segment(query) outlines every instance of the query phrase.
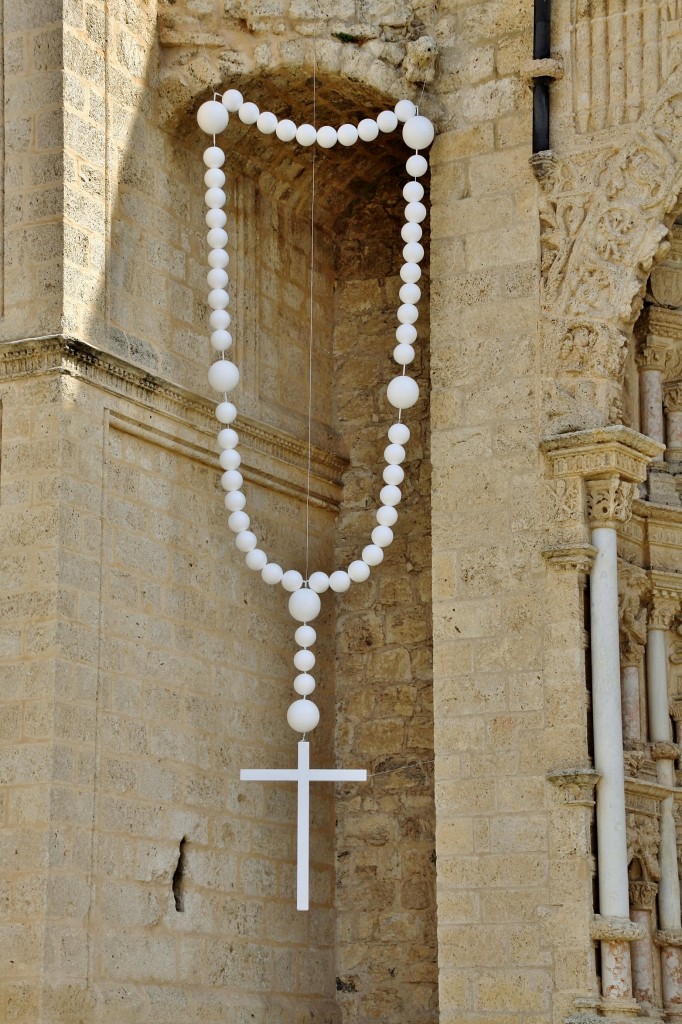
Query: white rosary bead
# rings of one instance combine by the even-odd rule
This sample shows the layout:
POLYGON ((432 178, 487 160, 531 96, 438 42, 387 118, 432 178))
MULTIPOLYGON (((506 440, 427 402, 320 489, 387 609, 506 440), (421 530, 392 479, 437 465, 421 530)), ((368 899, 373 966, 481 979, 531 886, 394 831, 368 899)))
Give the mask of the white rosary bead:
POLYGON ((387 397, 390 404, 399 409, 404 409, 412 407, 417 401, 419 397, 419 389, 416 381, 412 378, 405 375, 402 375, 394 378, 389 384, 387 390, 387 397))
POLYGON ((231 512, 240 511, 246 506, 246 498, 243 492, 239 490, 230 491, 225 494, 224 503, 227 510, 231 512))
POLYGON ((424 188, 422 184, 414 180, 406 183, 403 189, 403 196, 407 203, 411 202, 421 201, 424 195, 424 188))
POLYGON ((407 99, 404 99, 397 102, 394 108, 397 119, 402 122, 405 122, 417 114, 417 108, 411 100, 407 99))
POLYGON ((420 225, 414 222, 405 222, 401 229, 401 237, 405 243, 414 242, 419 242, 423 234, 423 230, 420 225))
POLYGON ((321 608, 321 600, 318 594, 309 589, 299 589, 292 593, 288 603, 289 612, 294 619, 304 623, 315 619, 319 615, 321 608))
POLYGON ((406 263, 420 263, 424 257, 425 254, 423 246, 417 241, 411 241, 405 245, 402 251, 403 258, 406 263))
POLYGON ((234 113, 238 112, 244 102, 242 94, 237 89, 230 89, 222 95, 222 102, 228 111, 234 113))
POLYGON ((306 625, 302 625, 297 628, 295 632, 295 641, 300 647, 305 648, 312 646, 315 642, 316 638, 316 631, 312 626, 306 625))
POLYGON ((212 249, 224 248, 227 244, 228 240, 228 233, 221 227, 213 227, 207 234, 207 242, 212 249))
POLYGON ((219 392, 228 392, 234 389, 238 385, 240 375, 237 366, 229 360, 222 359, 213 363, 209 370, 208 377, 209 383, 213 389, 219 392))
POLYGON ((377 117, 377 123, 380 130, 385 133, 389 133, 395 130, 398 124, 398 118, 394 111, 386 110, 380 113, 377 117))
POLYGON ((296 652, 293 659, 294 665, 299 672, 308 672, 314 667, 316 659, 312 651, 305 649, 296 652))
POLYGON ((254 103, 250 102, 245 102, 239 107, 238 116, 242 123, 249 125, 256 123, 260 113, 258 106, 254 103))
POLYGON ((315 679, 305 671, 296 676, 293 686, 295 691, 302 696, 309 696, 315 689, 315 679))
POLYGON ((207 170, 204 175, 204 183, 208 189, 216 187, 222 189, 226 180, 224 172, 220 168, 214 167, 207 170))
POLYGON ((319 710, 313 702, 305 698, 301 698, 290 705, 287 714, 287 720, 290 727, 295 731, 303 734, 311 732, 318 725, 320 716, 319 710))
POLYGON ((219 208, 209 208, 205 215, 205 220, 206 224, 209 229, 220 228, 224 228, 227 220, 227 216, 224 210, 219 208))
MULTIPOLYGON (((220 423, 229 424, 233 422, 237 415, 237 410, 235 405, 227 400, 218 404, 216 408, 216 417, 220 423)), ((218 442, 221 447, 235 447, 238 442, 237 440, 238 436, 234 429, 229 427, 220 431, 218 437, 218 442)))
POLYGON ((235 544, 238 550, 244 553, 251 551, 257 546, 257 537, 253 532, 247 529, 238 533, 235 538, 235 544))
POLYGON ((404 471, 401 466, 392 464, 385 467, 382 474, 384 482, 388 485, 393 485, 398 486, 404 481, 404 471))
POLYGON ((344 146, 349 147, 356 143, 358 139, 358 130, 354 125, 348 124, 344 124, 339 127, 337 134, 339 143, 344 146))
POLYGON ((208 208, 219 208, 224 206, 227 198, 226 194, 222 188, 209 188, 205 194, 205 203, 208 208))
POLYGON ((255 571, 261 571, 267 563, 267 554, 261 549, 256 548, 246 553, 245 561, 248 568, 255 571))
POLYGON ((405 366, 410 364, 415 359, 415 351, 412 345, 408 344, 398 344, 393 351, 393 356, 394 360, 398 365, 405 366))
POLYGON ((296 128, 296 141, 303 146, 309 146, 316 142, 317 136, 317 132, 313 125, 305 123, 296 128))
POLYGON ((376 519, 380 526, 392 527, 397 521, 398 517, 398 513, 395 507, 387 505, 383 505, 377 510, 376 519))
POLYGON ((330 589, 337 593, 344 593, 349 589, 351 582, 349 574, 343 570, 337 570, 330 575, 330 589))
POLYGON ((269 585, 275 585, 281 582, 283 574, 282 568, 276 563, 268 563, 263 568, 261 572, 261 576, 264 582, 269 585))
POLYGON ((210 341, 212 347, 215 351, 223 353, 231 347, 232 343, 232 335, 228 332, 223 330, 219 330, 212 333, 210 341))
POLYGON ((416 283, 406 283, 400 288, 399 295, 401 302, 415 304, 421 299, 421 290, 416 283))
POLYGON ((278 121, 275 115, 270 112, 264 112, 259 115, 256 123, 259 130, 264 134, 268 135, 274 133, 276 130, 278 121))
POLYGON ((229 295, 224 288, 214 288, 209 292, 207 301, 210 307, 214 310, 224 310, 229 303, 229 295))
POLYGON ((418 263, 411 263, 409 262, 402 265, 400 271, 401 280, 405 283, 415 283, 420 280, 422 272, 418 263))
POLYGON ((227 126, 229 119, 229 113, 220 102, 214 100, 210 100, 203 103, 199 108, 197 114, 197 120, 200 128, 206 133, 210 135, 216 135, 223 131, 227 126))
POLYGON ((332 126, 324 126, 317 130, 317 141, 320 146, 325 149, 333 148, 337 141, 337 132, 332 126))
POLYGON ((291 142, 296 136, 297 128, 294 122, 288 119, 283 119, 278 122, 275 132, 277 138, 284 142, 291 142))
POLYGON ((392 529, 388 526, 382 525, 378 525, 372 532, 371 537, 373 544, 383 548, 388 546, 392 543, 394 536, 392 529))
POLYGON ((303 584, 303 578, 300 572, 293 570, 288 570, 283 575, 281 583, 284 589, 289 592, 294 592, 300 589, 303 584))
POLYGON ((388 436, 389 440, 392 444, 396 444, 404 446, 409 441, 410 435, 410 431, 408 426, 401 422, 396 422, 388 429, 388 436))
POLYGON ((211 268, 220 269, 225 269, 229 263, 229 254, 222 248, 217 248, 209 251, 208 258, 208 263, 211 268))
POLYGON ((320 571, 316 571, 311 574, 308 581, 308 586, 318 594, 326 592, 329 588, 329 575, 320 571))
POLYGON ((240 511, 235 511, 228 517, 228 525, 231 530, 237 534, 248 529, 250 524, 250 518, 247 513, 240 511))
POLYGON ((384 455, 385 461, 389 464, 399 465, 401 463, 405 460, 406 454, 405 448, 400 444, 396 443, 392 443, 385 448, 384 455))
MULTIPOLYGON (((233 449, 237 447, 238 441, 238 434, 234 429, 229 427, 220 431, 218 435, 218 444, 223 449, 233 449)), ((231 405, 231 403, 221 403, 218 409, 222 409, 223 405, 231 405)), ((226 423, 230 421, 222 421, 226 423)))
POLYGON ((409 222, 420 223, 425 219, 427 211, 425 205, 420 202, 410 202, 406 205, 405 212, 405 219, 409 222))
POLYGON ((207 283, 211 289, 224 289, 228 283, 228 276, 224 269, 218 268, 212 268, 207 275, 207 283))
POLYGON ((223 449, 220 454, 219 461, 220 465, 223 470, 234 469, 238 469, 242 461, 240 453, 235 449, 223 449))
POLYGON ((209 322, 212 328, 217 329, 227 329, 230 325, 231 321, 231 317, 229 313, 226 309, 214 309, 210 315, 209 322))
POLYGON ((362 552, 362 559, 368 566, 373 567, 379 565, 383 560, 384 556, 384 552, 382 548, 375 544, 370 544, 365 547, 362 552))
POLYGON ((396 339, 402 344, 412 345, 417 337, 417 330, 413 324, 401 324, 396 330, 396 339))
POLYGON ((360 559, 352 562, 349 566, 347 571, 350 578, 353 582, 359 583, 364 582, 369 578, 370 572, 370 568, 367 563, 360 559))
POLYGON ((362 120, 361 120, 358 126, 358 133, 359 137, 362 141, 369 142, 373 141, 379 136, 379 127, 376 120, 367 118, 362 120))
POLYGON ((417 114, 405 122, 402 133, 404 142, 410 149, 421 150, 428 148, 433 140, 435 132, 432 122, 427 118, 422 115, 417 114))
POLYGON ((399 321, 404 324, 414 324, 418 318, 418 309, 413 303, 404 303, 397 309, 397 316, 399 321))
POLYGON ((426 173, 428 166, 426 159, 421 155, 416 153, 407 159, 406 168, 408 175, 415 178, 423 176, 426 173))
POLYGON ((400 489, 394 485, 387 485, 380 490, 380 499, 383 505, 394 506, 400 502, 402 495, 400 489))
POLYGON ((243 484, 243 475, 237 470, 226 470, 221 477, 221 485, 225 491, 240 491, 243 484))
POLYGON ((203 162, 208 168, 221 167, 225 161, 225 153, 219 146, 211 146, 204 151, 203 158, 203 162))

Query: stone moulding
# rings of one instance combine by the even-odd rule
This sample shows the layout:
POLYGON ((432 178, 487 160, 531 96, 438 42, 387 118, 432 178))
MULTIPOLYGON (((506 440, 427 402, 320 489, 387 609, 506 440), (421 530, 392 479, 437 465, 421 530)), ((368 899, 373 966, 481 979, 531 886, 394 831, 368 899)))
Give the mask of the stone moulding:
POLYGON ((653 938, 656 945, 660 947, 682 947, 682 930, 674 929, 657 930, 654 934, 653 938))
POLYGON ((563 570, 571 570, 586 574, 590 572, 597 552, 596 548, 589 544, 578 544, 558 546, 542 550, 542 556, 548 564, 555 568, 563 570))
POLYGON ((628 482, 638 483, 646 481, 648 463, 664 451, 665 446, 626 426, 614 425, 590 430, 570 432, 545 438, 540 443, 540 447, 551 465, 553 477, 578 476, 585 478, 595 478, 618 475, 628 482))
POLYGON ((596 913, 590 927, 590 934, 592 939, 598 941, 623 941, 628 942, 637 941, 644 938, 646 933, 644 926, 634 922, 628 918, 612 916, 603 916, 596 913))
MULTIPOLYGON (((158 444, 162 436, 181 445, 184 454, 218 469, 215 445, 214 403, 209 399, 103 351, 79 339, 65 336, 54 336, 42 339, 0 343, 0 384, 22 378, 61 374, 86 382, 103 391, 174 421, 191 432, 192 440, 180 439, 168 431, 156 431, 158 444)), ((276 428, 240 415, 239 430, 245 453, 245 477, 266 487, 305 501, 308 451, 306 443, 276 428)), ((342 477, 347 465, 347 461, 333 452, 313 446, 311 464, 311 505, 337 511, 342 498, 342 477)), ((133 419, 117 412, 115 426, 129 433, 140 432, 133 419)), ((150 428, 144 426, 144 436, 149 440, 150 428)))
POLYGON ((596 769, 588 768, 571 768, 552 771, 547 774, 547 780, 563 791, 565 803, 589 807, 595 806, 594 790, 602 776, 596 769))

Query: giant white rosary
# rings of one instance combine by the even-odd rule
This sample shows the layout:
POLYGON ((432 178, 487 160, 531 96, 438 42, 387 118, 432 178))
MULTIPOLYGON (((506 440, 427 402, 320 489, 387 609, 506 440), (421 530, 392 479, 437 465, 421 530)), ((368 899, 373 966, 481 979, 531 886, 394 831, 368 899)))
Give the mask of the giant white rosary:
POLYGON ((208 273, 211 343, 218 356, 208 372, 209 384, 222 398, 215 411, 221 427, 218 441, 229 528, 236 534, 235 542, 250 569, 259 572, 265 584, 280 584, 289 594, 289 612, 299 625, 295 632, 296 643, 294 691, 299 695, 286 712, 289 726, 304 737, 298 742, 298 768, 292 769, 241 770, 242 781, 298 781, 297 909, 308 910, 309 790, 310 781, 366 781, 366 770, 317 770, 309 768, 309 745, 304 736, 319 724, 319 709, 310 698, 316 686, 313 674, 316 633, 310 623, 320 614, 322 593, 330 589, 339 594, 368 579, 372 568, 382 563, 385 548, 392 542, 404 472, 402 468, 411 431, 402 421, 402 412, 415 404, 419 396, 418 384, 406 371, 415 358, 421 264, 424 254, 421 224, 426 216, 423 187, 417 179, 426 173, 428 163, 420 151, 428 148, 434 137, 434 127, 409 99, 399 100, 394 111, 384 110, 376 118, 338 127, 294 124, 243 100, 241 93, 231 88, 218 100, 219 93, 199 107, 197 117, 200 128, 213 137, 213 144, 204 152, 207 215, 208 273), (237 432, 231 425, 237 417, 237 408, 227 397, 240 382, 239 368, 225 356, 231 346, 228 282, 227 221, 224 165, 225 154, 214 138, 228 127, 230 113, 236 113, 243 124, 255 125, 265 135, 275 134, 279 140, 328 149, 338 144, 349 148, 359 140, 368 143, 403 124, 402 133, 406 145, 414 151, 405 164, 410 179, 403 188, 406 222, 400 231, 404 244, 396 344, 392 356, 403 371, 387 384, 387 401, 398 410, 398 420, 389 428, 380 500, 370 544, 364 547, 360 558, 329 574, 314 570, 306 581, 298 570, 285 570, 260 548, 245 507, 237 432))

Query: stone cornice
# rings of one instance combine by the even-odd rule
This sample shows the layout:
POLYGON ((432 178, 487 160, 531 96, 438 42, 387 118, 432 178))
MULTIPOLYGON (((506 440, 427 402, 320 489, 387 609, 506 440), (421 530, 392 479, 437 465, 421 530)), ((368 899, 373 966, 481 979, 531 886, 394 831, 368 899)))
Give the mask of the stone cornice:
POLYGON ((617 475, 627 482, 637 483, 645 481, 648 463, 666 450, 663 445, 625 426, 616 425, 584 431, 572 432, 543 439, 540 444, 541 449, 551 464, 554 477, 575 476, 590 479, 617 475))
MULTIPOLYGON (((213 401, 77 338, 63 336, 0 343, 0 383, 27 377, 61 374, 77 378, 126 401, 160 414, 196 431, 197 435, 191 447, 199 459, 208 457, 217 466, 215 441, 216 425, 213 401)), ((244 453, 245 475, 267 487, 304 499, 307 474, 308 445, 276 427, 239 415, 239 431, 244 453)), ((348 462, 334 452, 313 445, 311 463, 311 503, 320 507, 336 509, 342 498, 342 477, 348 462)), ((128 432, 135 432, 135 421, 128 416, 128 432)))

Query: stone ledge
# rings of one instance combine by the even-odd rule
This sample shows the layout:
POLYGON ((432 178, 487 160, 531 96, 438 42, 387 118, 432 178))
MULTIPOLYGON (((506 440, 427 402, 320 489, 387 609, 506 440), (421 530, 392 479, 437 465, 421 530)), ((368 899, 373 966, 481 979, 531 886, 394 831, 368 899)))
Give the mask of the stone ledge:
POLYGON ((643 925, 633 922, 629 918, 612 916, 604 916, 597 914, 593 919, 590 929, 592 939, 600 941, 623 941, 628 942, 637 941, 644 938, 646 933, 643 925))

